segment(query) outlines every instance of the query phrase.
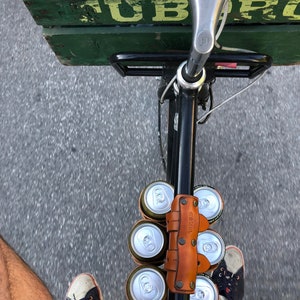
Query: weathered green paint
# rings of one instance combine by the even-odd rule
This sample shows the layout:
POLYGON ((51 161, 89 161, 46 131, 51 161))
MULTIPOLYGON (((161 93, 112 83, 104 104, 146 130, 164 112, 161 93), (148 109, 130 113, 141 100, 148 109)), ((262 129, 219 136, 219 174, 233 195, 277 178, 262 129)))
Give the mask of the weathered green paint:
MULTIPOLYGON (((44 29, 44 34, 48 42, 61 62, 66 65, 104 65, 109 64, 108 59, 112 54, 129 51, 144 52, 172 51, 189 50, 189 46, 191 42, 191 28, 187 26, 170 27, 166 26, 146 27, 99 27, 49 28, 44 29)), ((226 27, 220 38, 220 43, 226 46, 245 48, 273 56, 274 64, 281 65, 295 64, 300 63, 300 51, 296 45, 300 45, 300 26, 294 25, 250 25, 246 26, 230 26, 226 27)))
MULTIPOLYGON (((37 23, 43 26, 46 39, 62 63, 69 65, 97 65, 108 64, 108 57, 113 53, 128 51, 151 51, 188 50, 191 40, 191 21, 188 0, 23 0, 37 23)), ((225 30, 220 39, 228 46, 251 49, 272 55, 276 64, 289 64, 300 63, 299 50, 295 45, 300 45, 300 0, 229 0, 229 13, 225 30), (290 24, 285 27, 281 24, 290 24)))
MULTIPOLYGON (((53 26, 101 26, 105 25, 152 24, 190 24, 191 22, 188 0, 23 0, 37 23, 46 27, 53 26)), ((229 3, 229 9, 228 24, 237 23, 277 23, 300 22, 300 0, 231 0, 229 3)))

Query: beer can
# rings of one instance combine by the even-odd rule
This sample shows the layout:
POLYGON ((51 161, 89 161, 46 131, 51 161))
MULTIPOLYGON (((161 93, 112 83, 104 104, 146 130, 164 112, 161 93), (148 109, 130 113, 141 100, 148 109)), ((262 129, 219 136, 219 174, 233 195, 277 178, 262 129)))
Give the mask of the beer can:
POLYGON ((219 299, 219 295, 218 290, 216 286, 211 279, 206 276, 200 275, 202 276, 197 276, 196 279, 195 293, 190 295, 190 300, 217 300, 219 299))
POLYGON ((197 252, 204 255, 207 258, 211 265, 211 269, 213 269, 223 258, 225 254, 225 244, 223 240, 219 234, 212 230, 207 230, 199 233, 197 239, 197 252))
POLYGON ((167 214, 171 209, 171 205, 174 198, 174 187, 166 182, 162 181, 157 181, 150 184, 144 189, 140 195, 139 202, 141 212, 144 217, 152 219, 159 221, 165 221, 166 212, 167 214))
POLYGON ((207 186, 198 186, 194 188, 194 194, 198 199, 199 200, 198 204, 199 212, 207 218, 210 224, 211 224, 218 220, 223 212, 224 202, 219 192, 215 189, 211 187, 207 186))
POLYGON ((149 263, 157 265, 161 265, 164 260, 167 248, 167 240, 166 233, 163 227, 156 223, 145 220, 141 220, 134 226, 129 235, 128 242, 130 251, 134 259, 138 263, 149 263))
POLYGON ((126 294, 128 300, 165 300, 167 297, 167 291, 164 273, 159 268, 152 266, 140 266, 133 271, 130 275, 127 281, 126 286, 126 294))

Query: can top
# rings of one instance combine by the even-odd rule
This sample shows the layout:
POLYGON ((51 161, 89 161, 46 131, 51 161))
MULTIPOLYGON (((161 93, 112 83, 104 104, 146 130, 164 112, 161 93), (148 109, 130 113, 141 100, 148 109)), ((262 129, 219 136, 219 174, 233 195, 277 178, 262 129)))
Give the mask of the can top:
POLYGON ((196 281, 195 293, 191 295, 190 294, 190 299, 193 300, 218 300, 218 292, 216 287, 212 280, 205 276, 197 276, 196 281))
POLYGON ((153 268, 149 267, 144 267, 137 270, 131 279, 129 287, 131 296, 135 300, 162 300, 165 293, 166 288, 165 281, 161 273, 157 270, 153 268))
POLYGON ((131 246, 134 252, 138 255, 144 258, 150 258, 154 257, 160 253, 164 245, 165 241, 164 236, 162 232, 158 226, 149 222, 143 222, 145 223, 138 224, 133 230, 131 234, 130 241, 131 246))
POLYGON ((207 219, 212 219, 218 216, 220 213, 223 207, 223 201, 221 195, 214 189, 208 186, 203 186, 196 188, 194 191, 194 196, 196 196, 199 200, 198 209, 199 207, 199 213, 203 214, 207 219))
POLYGON ((164 214, 170 211, 172 202, 174 198, 174 188, 169 184, 165 182, 161 181, 156 181, 158 182, 154 182, 148 186, 147 187, 144 193, 144 201, 147 208, 154 213, 159 214, 164 214))
POLYGON ((206 230, 205 232, 202 232, 198 234, 197 243, 197 252, 206 256, 209 261, 211 265, 213 265, 219 262, 224 257, 225 251, 225 245, 223 240, 219 234, 215 232, 210 230, 206 230))

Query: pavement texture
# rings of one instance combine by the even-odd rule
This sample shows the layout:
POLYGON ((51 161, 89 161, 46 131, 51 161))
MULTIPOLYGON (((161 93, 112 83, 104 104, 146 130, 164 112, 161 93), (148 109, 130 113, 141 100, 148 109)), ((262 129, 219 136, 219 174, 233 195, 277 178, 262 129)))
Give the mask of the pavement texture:
MULTIPOLYGON (((42 36, 42 30, 35 23, 21 1, 2 0, 0 6, 0 233, 46 283, 55 299, 63 299, 68 283, 79 272, 92 272, 101 284, 105 299, 125 299, 124 288, 127 276, 134 267, 127 248, 127 236, 135 221, 140 218, 137 205, 139 193, 151 181, 165 178, 160 159, 157 138, 157 112, 156 89, 159 83, 153 78, 121 78, 111 67, 65 67, 60 64, 42 36)), ((251 89, 213 115, 207 124, 198 128, 196 168, 196 183, 213 185, 222 193, 225 203, 224 214, 215 229, 223 236, 226 243, 238 245, 244 253, 246 265, 246 278, 245 299, 300 299, 300 252, 299 248, 300 180, 300 131, 299 66, 272 68, 264 78, 251 89)), ((215 89, 215 99, 223 99, 247 84, 246 80, 218 80, 215 89)))

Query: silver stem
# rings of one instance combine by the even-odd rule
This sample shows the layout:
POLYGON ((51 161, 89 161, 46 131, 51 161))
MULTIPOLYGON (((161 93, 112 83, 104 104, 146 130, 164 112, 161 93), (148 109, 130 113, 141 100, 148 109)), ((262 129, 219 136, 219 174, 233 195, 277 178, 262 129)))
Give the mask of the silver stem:
POLYGON ((193 22, 193 34, 192 47, 191 47, 189 59, 186 66, 186 72, 188 76, 192 77, 196 77, 200 73, 206 62, 214 46, 215 42, 215 37, 216 31, 220 16, 222 12, 223 7, 226 0, 190 0, 190 4, 192 12, 193 22))

